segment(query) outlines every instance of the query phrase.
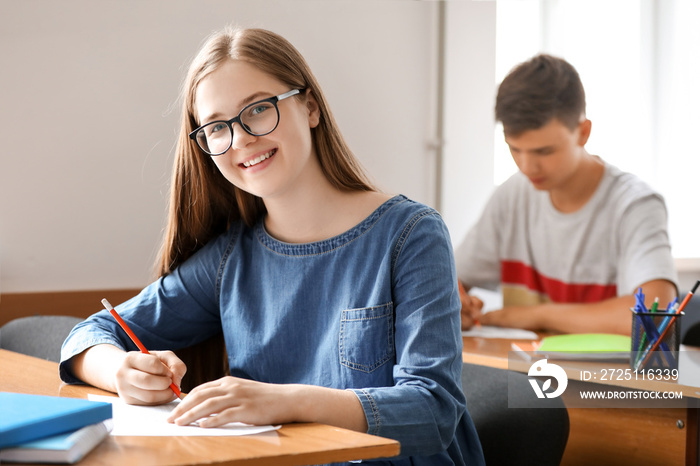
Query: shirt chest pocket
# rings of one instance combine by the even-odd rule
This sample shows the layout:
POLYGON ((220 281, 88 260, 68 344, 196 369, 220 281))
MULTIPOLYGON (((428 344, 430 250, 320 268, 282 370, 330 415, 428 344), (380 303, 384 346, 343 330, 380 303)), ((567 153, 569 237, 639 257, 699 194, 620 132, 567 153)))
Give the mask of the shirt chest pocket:
POLYGON ((358 309, 344 310, 341 315, 339 346, 339 354, 341 364, 352 369, 364 372, 371 372, 393 358, 395 353, 394 343, 393 304, 389 303, 383 305, 358 309))

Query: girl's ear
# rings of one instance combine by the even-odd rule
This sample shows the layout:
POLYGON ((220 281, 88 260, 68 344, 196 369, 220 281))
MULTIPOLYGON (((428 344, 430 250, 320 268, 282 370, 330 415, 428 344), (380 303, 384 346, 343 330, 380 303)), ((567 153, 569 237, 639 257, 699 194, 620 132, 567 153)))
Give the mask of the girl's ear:
POLYGON ((318 103, 309 88, 306 93, 306 106, 308 111, 309 117, 309 127, 314 128, 319 125, 320 119, 320 109, 318 103))

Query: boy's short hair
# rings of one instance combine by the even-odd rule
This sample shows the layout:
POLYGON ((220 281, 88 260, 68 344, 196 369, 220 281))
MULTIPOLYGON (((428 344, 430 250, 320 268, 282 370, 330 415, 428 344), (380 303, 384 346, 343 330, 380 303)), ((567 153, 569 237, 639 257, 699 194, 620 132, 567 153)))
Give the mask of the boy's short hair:
POLYGON ((579 76, 575 68, 565 60, 546 54, 540 54, 518 65, 508 74, 499 87, 495 107, 496 120, 502 122, 506 134, 515 135, 542 127, 555 117, 570 130, 575 129, 585 114, 585 92, 579 76))

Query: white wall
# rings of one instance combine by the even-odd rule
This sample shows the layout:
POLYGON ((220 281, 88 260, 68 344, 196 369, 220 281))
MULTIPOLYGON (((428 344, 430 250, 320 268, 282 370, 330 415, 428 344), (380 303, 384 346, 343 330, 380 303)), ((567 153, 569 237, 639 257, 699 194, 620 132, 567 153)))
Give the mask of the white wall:
POLYGON ((446 3, 446 18, 445 31, 446 37, 444 95, 445 106, 443 118, 445 122, 443 156, 442 199, 441 212, 451 233, 453 244, 457 245, 471 225, 476 222, 483 206, 494 189, 493 177, 494 129, 494 106, 496 90, 495 68, 496 58, 496 1, 453 1, 446 3))
POLYGON ((0 60, 2 68, 0 75, 0 141, 0 291, 9 292, 139 287, 149 282, 163 224, 178 114, 178 90, 188 63, 209 32, 231 23, 269 28, 287 37, 306 57, 320 81, 350 145, 384 190, 403 193, 429 205, 433 199, 433 155, 426 146, 433 136, 435 19, 436 3, 405 0, 233 0, 221 1, 125 0, 117 1, 65 0, 58 2, 46 0, 0 1, 0 60))

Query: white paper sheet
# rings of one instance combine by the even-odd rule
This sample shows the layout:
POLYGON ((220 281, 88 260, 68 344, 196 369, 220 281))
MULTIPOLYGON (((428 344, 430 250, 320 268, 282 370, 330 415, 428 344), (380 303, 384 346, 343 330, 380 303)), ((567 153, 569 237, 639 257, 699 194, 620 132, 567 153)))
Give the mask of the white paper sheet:
MULTIPOLYGON (((539 336, 534 332, 527 330, 516 328, 511 328, 492 326, 476 326, 471 329, 461 332, 463 336, 486 338, 497 338, 515 340, 538 340, 539 336)), ((470 289, 469 293, 481 299, 484 304, 481 312, 486 313, 503 308, 503 304, 502 296, 500 291, 495 291, 474 287, 470 289)))
POLYGON ((681 344, 679 350, 678 383, 694 387, 699 387, 694 393, 700 396, 700 348, 681 344))
POLYGON ((517 328, 511 328, 491 326, 476 326, 469 330, 461 332, 463 336, 486 338, 498 338, 514 340, 520 339, 527 340, 538 340, 539 338, 537 334, 531 331, 517 328))
POLYGON ((482 300, 483 304, 482 312, 484 313, 503 308, 503 299, 500 290, 496 291, 476 287, 472 287, 468 293, 477 297, 482 300))
POLYGON ((180 400, 176 400, 168 404, 156 406, 139 406, 127 404, 118 397, 96 395, 88 394, 88 400, 110 402, 113 406, 113 428, 110 435, 117 436, 233 436, 248 435, 277 430, 281 427, 269 425, 261 426, 256 426, 240 423, 230 423, 218 428, 202 428, 194 425, 180 426, 167 422, 167 418, 180 400))

